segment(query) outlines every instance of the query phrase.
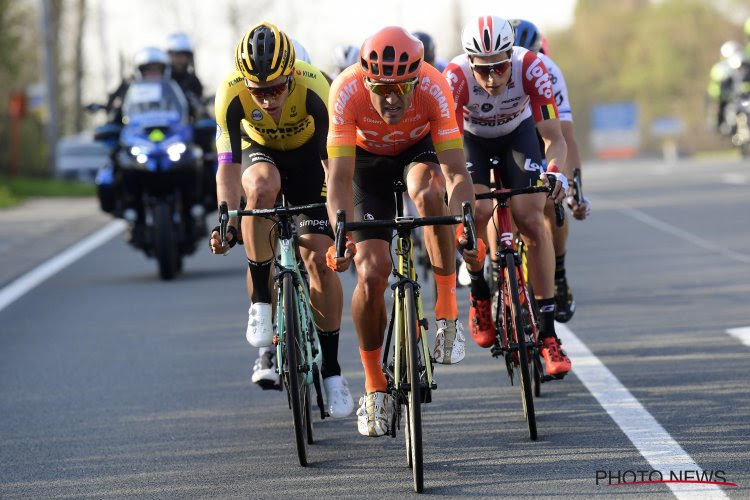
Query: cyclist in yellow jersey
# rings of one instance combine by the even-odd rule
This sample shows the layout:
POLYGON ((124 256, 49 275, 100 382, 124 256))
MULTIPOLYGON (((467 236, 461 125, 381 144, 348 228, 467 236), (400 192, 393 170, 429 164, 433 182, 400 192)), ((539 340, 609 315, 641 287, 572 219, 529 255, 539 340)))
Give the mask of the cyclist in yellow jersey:
MULTIPOLYGON (((291 206, 325 202, 326 193, 324 165, 327 161, 326 140, 328 129, 327 103, 329 84, 320 70, 295 58, 295 50, 290 38, 271 23, 262 22, 249 29, 235 49, 235 70, 220 84, 216 94, 217 148, 219 164, 217 174, 217 198, 228 202, 230 210, 238 208, 241 195, 247 199, 247 209, 271 208, 282 193, 291 206)), ((345 417, 353 410, 353 401, 337 361, 338 339, 343 302, 342 288, 337 274, 326 267, 325 253, 334 240, 324 207, 304 213, 296 222, 301 252, 310 280, 310 295, 316 326, 319 332, 323 358, 321 370, 326 397, 326 410, 334 417, 345 417)), ((272 222, 258 217, 243 218, 239 234, 234 220, 230 220, 228 246, 222 246, 217 229, 212 231, 210 245, 214 254, 225 254, 243 235, 248 264, 248 290, 251 301, 246 337, 251 345, 262 349, 254 367, 253 381, 266 389, 278 385, 274 357, 270 278, 273 254, 269 239, 272 222)))

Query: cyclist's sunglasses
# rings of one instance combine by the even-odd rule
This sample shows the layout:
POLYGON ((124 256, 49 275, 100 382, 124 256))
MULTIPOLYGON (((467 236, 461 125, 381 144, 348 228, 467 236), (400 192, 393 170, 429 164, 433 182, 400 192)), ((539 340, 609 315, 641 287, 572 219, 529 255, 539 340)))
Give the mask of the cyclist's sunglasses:
POLYGON ((245 84, 251 94, 255 97, 259 98, 272 97, 276 97, 281 95, 288 87, 291 80, 289 75, 283 83, 268 87, 251 87, 250 82, 246 77, 245 84))
POLYGON ((411 80, 402 82, 392 83, 383 83, 373 82, 368 79, 365 80, 367 88, 372 92, 382 97, 386 97, 392 93, 394 93, 398 96, 403 96, 413 91, 413 90, 420 80, 416 77, 411 80))
POLYGON ((499 62, 488 64, 472 64, 471 67, 476 73, 485 78, 489 77, 490 73, 493 72, 499 75, 503 74, 510 67, 511 63, 511 59, 506 59, 499 62))

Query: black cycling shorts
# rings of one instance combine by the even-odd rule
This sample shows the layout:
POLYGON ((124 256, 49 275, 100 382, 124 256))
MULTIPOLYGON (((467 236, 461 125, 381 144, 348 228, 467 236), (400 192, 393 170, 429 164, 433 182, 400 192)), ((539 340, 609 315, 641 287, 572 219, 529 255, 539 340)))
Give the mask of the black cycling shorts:
POLYGON ((495 180, 502 183, 503 188, 514 189, 537 185, 543 166, 542 157, 537 135, 536 124, 531 116, 520 123, 517 128, 507 135, 494 138, 483 138, 464 131, 464 149, 466 154, 467 168, 472 177, 473 183, 490 187, 490 170, 495 167, 495 180), (494 157, 499 161, 496 166, 491 163, 494 157))
MULTIPOLYGON (((256 163, 265 162, 273 164, 279 171, 281 178, 281 189, 289 206, 295 206, 326 202, 326 193, 325 174, 322 164, 317 144, 314 140, 310 140, 298 148, 286 151, 275 150, 253 143, 242 151, 242 170, 256 163)), ((305 212, 295 218, 298 234, 323 234, 333 238, 333 233, 331 229, 326 208, 322 207, 305 212)))
MULTIPOLYGON (((407 167, 414 163, 439 163, 430 135, 428 135, 400 154, 393 156, 376 155, 357 146, 356 150, 353 195, 355 210, 355 220, 374 220, 393 219, 396 214, 396 206, 393 182, 400 179, 405 182, 404 172, 407 167)), ((358 242, 370 239, 380 239, 391 242, 392 230, 385 228, 379 228, 352 232, 353 241, 358 242)))

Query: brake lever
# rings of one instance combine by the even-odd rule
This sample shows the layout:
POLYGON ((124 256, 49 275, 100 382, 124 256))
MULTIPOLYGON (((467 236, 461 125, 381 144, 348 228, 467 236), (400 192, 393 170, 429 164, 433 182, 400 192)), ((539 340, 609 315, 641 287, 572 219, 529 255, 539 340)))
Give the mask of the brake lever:
POLYGON ((471 206, 470 202, 463 202, 462 206, 464 230, 467 238, 467 244, 463 247, 467 250, 474 250, 476 247, 476 230, 471 206))
POLYGON ((228 206, 226 201, 221 201, 219 208, 219 225, 220 241, 223 247, 228 244, 226 237, 228 226, 229 219, 228 210, 228 206))
POLYGON ((341 209, 337 210, 336 225, 335 237, 336 253, 336 257, 341 258, 344 256, 346 248, 346 242, 345 227, 346 217, 345 210, 341 209))

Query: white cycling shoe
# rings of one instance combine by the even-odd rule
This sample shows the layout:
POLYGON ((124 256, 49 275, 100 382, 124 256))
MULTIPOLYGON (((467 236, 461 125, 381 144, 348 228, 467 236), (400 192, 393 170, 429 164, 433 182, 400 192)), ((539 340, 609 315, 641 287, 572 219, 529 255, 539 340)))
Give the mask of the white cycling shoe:
POLYGON ((441 319, 437 321, 437 330, 435 339, 434 358, 436 363, 447 364, 456 364, 463 360, 465 356, 465 338, 462 325, 459 320, 449 320, 441 319))
POLYGON ((248 312, 248 321, 246 333, 247 340, 253 347, 267 347, 273 345, 273 329, 272 308, 270 304, 266 303, 253 303, 248 312))
POLYGON ((326 398, 325 408, 328 414, 334 418, 340 418, 347 417, 353 411, 354 403, 345 378, 340 375, 335 375, 323 379, 323 385, 326 398))
POLYGON ((389 429, 389 414, 391 410, 391 396, 383 392, 374 392, 361 397, 359 401, 360 406, 357 411, 358 421, 358 432, 364 436, 377 437, 385 435, 389 429))
POLYGON ((252 382, 265 390, 276 389, 280 387, 280 378, 276 370, 275 355, 275 351, 270 350, 259 355, 254 364, 252 376, 252 382))

